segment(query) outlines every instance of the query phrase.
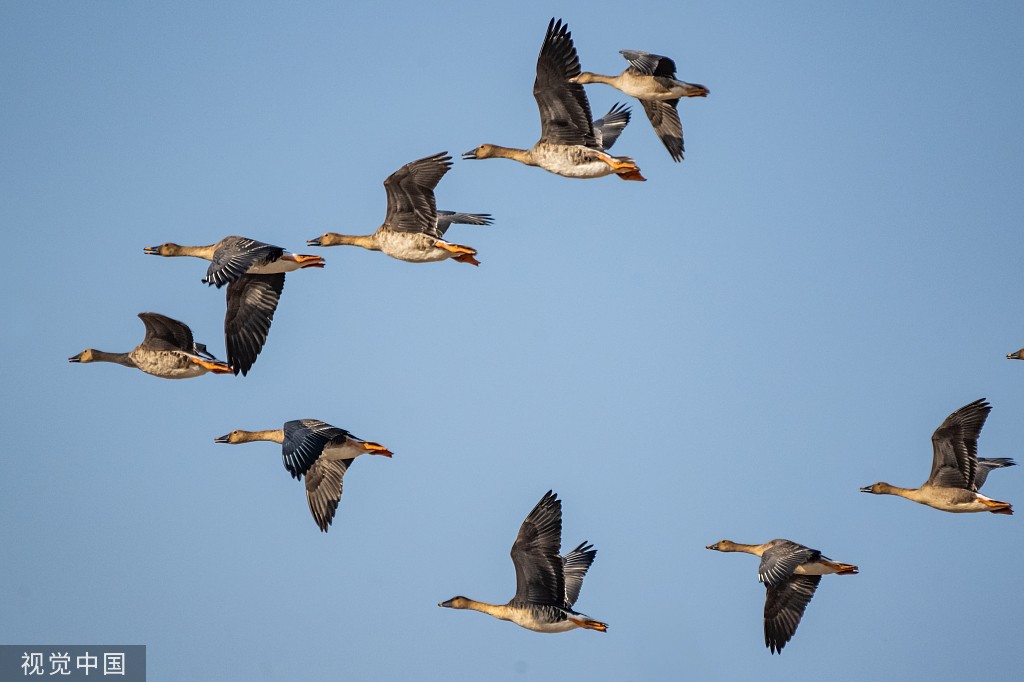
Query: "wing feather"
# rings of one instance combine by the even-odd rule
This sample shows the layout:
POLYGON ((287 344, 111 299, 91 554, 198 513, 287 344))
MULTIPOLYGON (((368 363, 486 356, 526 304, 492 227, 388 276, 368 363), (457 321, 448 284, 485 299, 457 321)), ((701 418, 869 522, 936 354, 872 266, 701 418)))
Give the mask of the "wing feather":
POLYGON ((342 492, 343 476, 354 459, 338 460, 328 460, 323 457, 314 462, 313 466, 307 471, 305 478, 306 495, 310 511, 315 521, 322 532, 327 532, 336 512, 342 492))
POLYGON ((933 464, 927 483, 933 486, 964 489, 971 491, 976 490, 977 454, 977 439, 992 406, 984 399, 979 399, 960 408, 949 415, 933 434, 933 464))
POLYGON ((349 432, 316 419, 301 419, 287 422, 284 426, 284 440, 282 444, 282 453, 284 466, 294 478, 299 478, 309 470, 329 445, 342 444, 351 436, 349 432))
POLYGON ((795 575, 775 586, 766 586, 766 599, 764 611, 764 632, 766 645, 773 653, 779 653, 794 634, 806 608, 813 596, 821 579, 821 575, 795 575))
POLYGON ((218 288, 236 281, 252 267, 276 261, 285 253, 283 248, 248 238, 236 236, 230 236, 221 240, 218 247, 215 251, 203 283, 214 285, 218 288))
POLYGON ((493 224, 493 220, 491 214, 478 214, 438 210, 437 213, 437 222, 436 229, 439 237, 443 237, 449 227, 453 224, 466 224, 484 226, 493 224))
POLYGON ((815 561, 821 557, 820 552, 789 540, 778 539, 771 541, 772 547, 765 551, 762 555, 758 573, 759 580, 767 585, 772 587, 780 585, 791 577, 797 567, 805 563, 815 561))
POLYGON ((138 315, 145 325, 146 332, 142 345, 154 350, 178 350, 196 354, 196 346, 190 328, 183 323, 158 313, 145 312, 138 315))
POLYGON ((583 85, 575 83, 568 83, 568 79, 581 74, 579 59, 567 25, 560 20, 551 19, 538 57, 534 93, 539 108, 541 123, 541 133, 540 142, 567 145, 584 145, 591 148, 598 148, 592 125, 592 115, 583 85))
POLYGON ((562 559, 559 555, 561 537, 561 502, 553 492, 549 491, 542 498, 525 519, 511 550, 511 555, 516 573, 517 591, 511 603, 549 605, 563 607, 566 599, 562 559))
POLYGON ((452 167, 451 158, 445 151, 437 154, 408 163, 390 175, 384 182, 387 198, 387 211, 384 225, 389 229, 400 232, 421 233, 437 238, 442 237, 437 228, 438 218, 434 190, 441 179, 452 167))
POLYGON ((620 54, 629 62, 631 68, 640 75, 659 76, 671 78, 675 78, 676 66, 673 60, 667 57, 646 52, 629 50, 621 50, 620 54))
POLYGON ((585 541, 561 558, 565 589, 565 608, 571 608, 578 599, 586 573, 596 557, 597 550, 593 549, 593 546, 585 541))
POLYGON ((228 362, 236 376, 240 371, 244 376, 250 370, 266 341, 285 281, 284 273, 263 275, 243 275, 228 285, 226 296, 226 312, 224 324, 228 362))

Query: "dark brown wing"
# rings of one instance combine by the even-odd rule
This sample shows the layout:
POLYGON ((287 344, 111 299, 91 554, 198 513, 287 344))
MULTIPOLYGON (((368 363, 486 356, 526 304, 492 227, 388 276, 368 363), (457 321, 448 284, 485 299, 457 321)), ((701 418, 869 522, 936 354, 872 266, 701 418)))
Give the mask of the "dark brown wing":
POLYGON ((399 232, 422 233, 438 238, 442 236, 437 230, 437 213, 434 190, 441 179, 452 166, 451 159, 445 151, 437 154, 408 163, 390 175, 384 182, 387 198, 387 211, 384 224, 386 228, 399 232))
POLYGON ((449 227, 453 224, 465 224, 486 226, 492 224, 493 220, 491 214, 475 214, 442 210, 437 210, 437 223, 436 228, 439 238, 443 237, 449 227))
POLYGON ((597 551, 592 546, 585 541, 562 557, 563 574, 565 587, 565 608, 571 608, 578 599, 586 573, 596 557, 597 551))
POLYGON ((284 466, 294 478, 299 478, 311 468, 328 446, 343 445, 351 434, 347 431, 315 419, 300 419, 287 422, 283 426, 284 436, 282 447, 282 453, 284 466))
POLYGON ((285 253, 283 248, 248 238, 235 236, 230 236, 221 240, 213 255, 206 277, 202 281, 207 284, 214 285, 219 288, 236 280, 248 271, 250 267, 262 265, 277 261, 285 253))
POLYGON ((992 406, 984 399, 980 399, 960 408, 948 416, 933 434, 933 464, 927 483, 934 486, 975 490, 975 478, 977 466, 977 439, 992 406))
POLYGON ((673 60, 667 57, 641 51, 621 50, 620 54, 629 62, 631 68, 637 73, 642 75, 659 76, 675 79, 676 66, 673 60))
POLYGON ((976 490, 980 490, 984 484, 990 471, 994 469, 1017 465, 1012 458, 979 458, 977 460, 977 465, 974 484, 976 490))
POLYGON ((195 346, 191 330, 188 326, 181 322, 157 313, 145 312, 138 315, 145 325, 146 331, 142 345, 149 349, 156 350, 180 350, 189 353, 195 353, 195 346))
POLYGON ((307 498, 311 514, 321 531, 327 532, 335 514, 342 492, 343 476, 354 459, 338 460, 328 460, 320 457, 307 472, 305 476, 305 482, 307 498))
POLYGON ((581 73, 579 61, 568 27, 559 20, 551 19, 537 62, 537 73, 533 92, 539 108, 541 123, 541 133, 540 142, 568 145, 583 145, 593 148, 598 148, 592 125, 592 115, 583 85, 567 82, 581 73))
POLYGON ((264 275, 243 275, 228 285, 226 296, 226 313, 224 325, 228 363, 236 375, 240 372, 245 376, 251 368, 264 345, 282 292, 285 279, 284 273, 264 275))
POLYGON ((640 100, 643 107, 655 131, 675 162, 680 162, 684 156, 684 145, 682 128, 677 109, 678 99, 670 100, 640 100))
POLYGON ((596 141, 599 147, 606 151, 610 149, 629 122, 631 115, 629 107, 620 103, 615 103, 606 115, 594 121, 593 126, 596 141))
POLYGON ((549 491, 542 498, 523 522, 511 551, 511 557, 515 566, 517 587, 515 596, 509 603, 524 604, 539 604, 563 607, 566 600, 565 585, 563 575, 563 560, 559 555, 561 527, 561 502, 553 492, 549 491))
POLYGON ((764 630, 766 646, 774 653, 779 653, 795 633, 806 607, 812 598, 821 579, 821 575, 794 575, 788 580, 775 587, 766 585, 766 599, 764 611, 764 630))
POLYGON ((790 578, 797 567, 805 563, 817 561, 821 556, 820 552, 789 540, 781 539, 772 540, 772 546, 762 554, 758 572, 759 580, 769 586, 777 586, 790 578))

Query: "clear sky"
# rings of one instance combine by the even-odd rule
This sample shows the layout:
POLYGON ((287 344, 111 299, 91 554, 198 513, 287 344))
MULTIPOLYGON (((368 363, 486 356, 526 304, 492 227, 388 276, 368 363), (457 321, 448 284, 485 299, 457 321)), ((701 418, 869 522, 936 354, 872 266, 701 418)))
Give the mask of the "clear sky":
MULTIPOLYGON (((1024 458, 1024 364, 1003 357, 1024 344, 1021 254, 1024 7, 1018 3, 629 3, 571 0, 559 3, 365 3, 0 3, 0 205, 8 288, 0 368, 6 455, 0 458, 0 643, 146 643, 151 680, 483 679, 716 680, 1008 679, 1019 675, 1024 605, 1020 584, 1024 466, 992 474, 984 492, 1018 505, 1018 516, 954 515, 857 489, 878 480, 915 487, 928 477, 931 432, 953 409, 984 396, 995 406, 979 441, 982 455, 1024 458), (532 87, 537 52, 551 16, 568 21, 585 70, 617 74, 625 65, 617 50, 638 49, 673 56, 682 79, 706 84, 712 95, 680 104, 687 160, 673 164, 638 107, 614 151, 636 157, 648 183, 566 179, 504 160, 458 161, 438 187, 438 207, 494 214, 492 227, 455 226, 448 237, 479 249, 479 269, 452 262, 413 265, 354 248, 309 249, 304 241, 327 231, 370 233, 384 217, 383 178, 406 162, 446 149, 455 156, 484 142, 526 147, 540 134, 532 87), (289 274, 268 343, 249 376, 166 381, 112 365, 70 365, 65 359, 87 347, 126 352, 142 339, 141 310, 181 319, 222 358, 223 293, 201 285, 205 262, 144 256, 143 247, 160 243, 209 244, 233 233, 326 257, 327 268, 289 274), (437 602, 457 594, 502 604, 515 592, 509 550, 524 516, 548 488, 564 499, 564 548, 588 539, 600 550, 576 606, 611 628, 544 636, 474 613, 438 609, 437 602), (267 429, 304 416, 321 419, 387 445, 396 456, 356 461, 330 533, 320 534, 275 444, 215 445, 212 439, 236 428, 267 429), (754 543, 786 537, 862 568, 855 577, 827 576, 783 655, 769 656, 762 635, 763 592, 755 558, 704 550, 719 538, 754 543)), ((625 97, 604 85, 587 87, 595 116, 625 97)))

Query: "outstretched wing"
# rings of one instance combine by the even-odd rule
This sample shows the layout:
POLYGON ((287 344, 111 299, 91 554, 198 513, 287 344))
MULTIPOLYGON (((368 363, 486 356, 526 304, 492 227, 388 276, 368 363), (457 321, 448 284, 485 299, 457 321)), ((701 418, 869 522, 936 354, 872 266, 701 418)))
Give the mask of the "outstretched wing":
POLYGON ((387 211, 384 225, 389 229, 400 232, 423 233, 437 238, 441 236, 437 231, 437 214, 434 190, 441 179, 452 166, 451 159, 445 151, 431 156, 408 163, 390 175, 384 182, 387 198, 387 211))
POLYGON ((597 550, 593 549, 593 545, 584 542, 562 557, 562 564, 565 588, 565 608, 571 608, 577 600, 586 574, 596 556, 597 550))
POLYGON ((540 142, 568 145, 583 145, 596 149, 597 143, 592 126, 592 115, 583 85, 575 83, 568 83, 568 79, 579 75, 581 71, 578 56, 567 25, 551 19, 538 58, 534 92, 540 113, 541 125, 540 142))
POLYGON ((675 162, 680 162, 684 156, 684 149, 683 132, 677 109, 678 99, 669 100, 640 100, 643 107, 655 131, 675 162))
POLYGON ((146 331, 142 345, 155 350, 178 350, 190 353, 196 353, 194 340, 190 328, 181 322, 157 313, 149 312, 143 312, 138 315, 145 325, 146 331))
POLYGON ((523 522, 511 551, 511 555, 516 573, 517 591, 511 603, 552 605, 563 608, 566 598, 562 559, 559 555, 561 527, 561 502, 553 492, 549 491, 542 498, 523 522))
POLYGON ((780 653, 787 642, 791 639, 797 628, 804 612, 815 592, 821 579, 821 575, 795 575, 776 586, 766 586, 766 599, 764 611, 764 630, 766 646, 774 653, 780 653))
POLYGON ((977 439, 992 406, 984 399, 980 399, 960 408, 948 416, 933 434, 933 464, 927 483, 933 486, 964 489, 974 491, 977 466, 977 439))
POLYGON ((282 453, 284 466, 294 478, 299 478, 311 468, 328 445, 341 444, 350 436, 349 432, 316 419, 301 419, 287 422, 284 426, 284 440, 282 444, 282 453))
POLYGON ((637 73, 643 75, 668 77, 675 78, 676 66, 673 60, 667 57, 641 51, 621 50, 620 54, 629 62, 631 68, 637 73))
POLYGON ((974 486, 975 491, 980 490, 987 479, 988 474, 994 469, 1007 467, 1016 465, 1015 461, 1011 458, 979 458, 977 460, 977 467, 975 475, 974 486))
POLYGON ((228 285, 226 296, 226 312, 224 325, 228 363, 236 376, 240 371, 244 376, 250 370, 266 341, 285 281, 284 273, 263 275, 243 275, 228 285))
POLYGON ((329 460, 322 458, 317 460, 306 473, 305 482, 307 499, 311 514, 322 532, 327 532, 334 517, 342 493, 343 477, 348 468, 354 460, 350 459, 342 460, 329 460))
POLYGON ((772 547, 765 551, 762 555, 758 573, 759 580, 769 586, 777 586, 790 578, 797 567, 807 562, 817 560, 821 555, 819 551, 788 540, 778 539, 771 542, 772 547))
POLYGON ((439 237, 443 237, 448 228, 453 224, 488 225, 492 225, 493 221, 491 214, 477 214, 438 210, 437 213, 437 223, 436 227, 439 237))
POLYGON ((252 267, 276 261, 285 253, 283 248, 244 237, 230 236, 222 240, 215 252, 203 282, 218 288, 236 281, 252 267))
POLYGON ((598 146, 604 150, 610 149, 629 122, 631 116, 629 107, 620 103, 615 103, 606 115, 593 122, 593 128, 598 146))

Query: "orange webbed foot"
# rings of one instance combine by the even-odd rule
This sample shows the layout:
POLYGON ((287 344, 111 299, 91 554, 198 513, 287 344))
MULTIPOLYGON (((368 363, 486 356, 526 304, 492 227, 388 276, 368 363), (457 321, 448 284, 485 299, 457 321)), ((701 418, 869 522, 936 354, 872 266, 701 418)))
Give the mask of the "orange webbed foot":
POLYGON ((579 620, 572 620, 581 628, 596 630, 602 632, 607 632, 608 625, 605 623, 590 619, 581 619, 579 620))
POLYGON ((205 368, 211 372, 217 374, 233 373, 231 369, 226 363, 210 361, 198 358, 192 358, 193 362, 205 368))
POLYGON ((300 269, 311 267, 316 267, 321 268, 325 267, 325 262, 323 258, 317 255, 291 254, 284 257, 300 264, 300 269))
POLYGON ((479 266, 480 262, 471 254, 458 254, 460 255, 453 256, 452 259, 458 262, 470 264, 475 266, 479 266))
POLYGON ((979 499, 989 508, 990 513, 1011 515, 1013 514, 1011 504, 982 498, 979 495, 979 499))
POLYGON ((384 446, 373 442, 363 442, 363 448, 370 454, 384 456, 390 458, 394 455, 392 452, 384 446))
POLYGON ((639 169, 623 172, 617 173, 618 177, 623 180, 646 181, 646 178, 641 175, 639 169))
POLYGON ((473 248, 461 245, 449 243, 442 240, 436 240, 434 246, 445 250, 453 254, 451 257, 456 261, 469 263, 475 265, 479 265, 479 261, 472 257, 476 255, 477 251, 473 248))

